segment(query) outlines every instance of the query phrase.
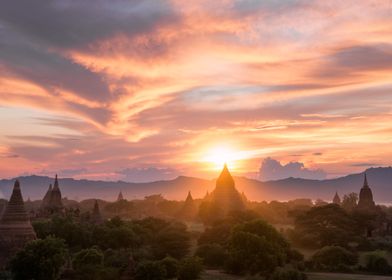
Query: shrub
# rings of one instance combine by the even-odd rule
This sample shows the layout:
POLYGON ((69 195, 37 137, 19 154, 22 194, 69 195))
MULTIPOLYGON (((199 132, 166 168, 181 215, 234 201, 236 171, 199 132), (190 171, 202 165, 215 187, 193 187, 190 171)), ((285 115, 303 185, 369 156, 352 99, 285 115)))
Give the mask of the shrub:
POLYGON ((283 267, 285 268, 280 267, 276 269, 275 270, 272 275, 267 279, 272 280, 306 280, 307 278, 307 276, 302 272, 296 269, 289 267, 283 267))
POLYGON ((59 276, 61 267, 66 263, 66 246, 64 240, 52 237, 48 237, 43 239, 34 240, 30 242, 11 259, 10 265, 10 269, 13 275, 13 279, 31 279, 44 280, 57 279, 59 276))
POLYGON ((337 246, 326 246, 321 249, 314 254, 311 259, 313 267, 317 269, 332 271, 346 271, 350 265, 353 265, 357 263, 358 259, 357 255, 351 252, 344 248, 337 246))
POLYGON ((196 252, 197 256, 203 259, 203 261, 204 265, 212 267, 221 267, 224 263, 225 260, 227 256, 227 254, 225 250, 221 245, 217 244, 206 244, 199 246, 196 252))
POLYGON ((160 261, 160 263, 164 268, 166 272, 166 278, 171 279, 171 278, 175 278, 177 276, 179 267, 179 262, 174 258, 170 257, 166 257, 160 261))
POLYGON ((165 279, 166 275, 166 273, 165 269, 160 262, 154 261, 143 261, 137 265, 135 273, 135 279, 138 280, 161 280, 165 279))
POLYGON ((391 274, 392 272, 392 268, 389 264, 386 258, 378 252, 374 252, 367 254, 365 257, 365 269, 370 272, 378 274, 391 274))
POLYGON ((201 259, 197 257, 191 257, 183 260, 180 265, 178 273, 178 280, 194 280, 199 278, 201 273, 203 269, 201 259))
POLYGON ((99 276, 101 271, 103 268, 103 253, 98 249, 93 247, 93 248, 81 250, 75 256, 73 260, 73 267, 76 273, 77 273, 78 279, 95 279, 99 276))

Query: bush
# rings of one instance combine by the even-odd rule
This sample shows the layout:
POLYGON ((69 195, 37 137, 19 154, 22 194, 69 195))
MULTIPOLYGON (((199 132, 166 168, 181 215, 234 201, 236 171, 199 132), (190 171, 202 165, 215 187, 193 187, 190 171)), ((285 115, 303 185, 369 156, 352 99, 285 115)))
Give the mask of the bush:
POLYGON ((160 263, 164 268, 166 272, 166 278, 171 279, 176 277, 178 273, 179 266, 179 262, 174 258, 170 257, 166 257, 160 261, 160 263))
POLYGON ((98 278, 103 267, 103 253, 99 249, 95 248, 91 248, 89 249, 85 249, 78 252, 75 256, 73 260, 73 267, 76 273, 77 273, 78 279, 91 279, 93 280, 98 278))
POLYGON ((346 270, 350 270, 349 266, 356 264, 358 260, 358 256, 344 248, 337 246, 326 246, 321 249, 315 253, 312 257, 311 261, 313 268, 318 269, 330 271, 349 272, 346 270))
POLYGON ((307 276, 302 272, 293 268, 289 267, 282 268, 280 267, 276 269, 275 270, 272 275, 267 279, 272 280, 306 280, 307 278, 307 276))
POLYGON ((13 279, 28 279, 45 280, 58 279, 61 267, 66 263, 66 252, 67 252, 64 240, 51 237, 46 237, 48 238, 35 240, 30 242, 11 259, 10 265, 10 269, 13 275, 13 279))
POLYGON ((178 273, 178 280, 194 280, 199 278, 201 273, 203 269, 201 259, 197 257, 191 257, 183 260, 180 265, 178 273))
POLYGON ((221 245, 217 244, 206 244, 199 246, 196 252, 197 256, 203 259, 203 261, 204 265, 212 267, 221 267, 224 263, 225 259, 227 258, 227 254, 225 250, 221 245))
POLYGON ((365 257, 365 261, 366 265, 365 269, 369 272, 386 275, 388 274, 392 274, 392 268, 389 264, 386 258, 383 256, 378 252, 374 252, 367 254, 365 257))
POLYGON ((166 275, 166 273, 165 269, 160 262, 152 261, 143 261, 137 265, 135 273, 135 279, 138 280, 161 280, 165 279, 166 275))

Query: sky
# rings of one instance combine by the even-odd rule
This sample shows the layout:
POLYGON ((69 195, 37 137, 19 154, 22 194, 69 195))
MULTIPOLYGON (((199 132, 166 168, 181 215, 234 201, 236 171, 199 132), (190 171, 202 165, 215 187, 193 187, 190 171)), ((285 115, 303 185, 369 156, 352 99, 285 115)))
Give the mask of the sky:
POLYGON ((375 1, 225 0, 209 1, 205 0, 61 1, 21 1, 3 0, 0 5, 0 179, 31 174, 106 180, 146 181, 175 178, 180 175, 213 178, 226 160, 235 174, 261 179, 279 178, 292 174, 299 177, 322 179, 340 176, 375 166, 389 166, 392 154, 392 0, 375 1))

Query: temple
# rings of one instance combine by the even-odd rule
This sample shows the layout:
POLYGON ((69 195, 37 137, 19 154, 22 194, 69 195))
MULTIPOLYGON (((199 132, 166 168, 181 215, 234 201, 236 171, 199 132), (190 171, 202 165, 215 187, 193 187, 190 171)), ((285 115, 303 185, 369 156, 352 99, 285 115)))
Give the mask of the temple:
POLYGON ((341 205, 341 200, 337 192, 336 192, 333 198, 333 204, 340 205, 341 205))
POLYGON ((371 190, 368 184, 366 172, 364 176, 364 181, 363 186, 360 191, 359 197, 358 206, 357 206, 359 210, 373 210, 375 207, 375 203, 373 199, 373 195, 371 190))
POLYGON ((178 215, 179 218, 186 220, 191 220, 195 218, 197 214, 197 208, 196 206, 193 198, 190 191, 188 191, 188 194, 186 198, 183 206, 180 211, 178 215))
POLYGON ((3 265, 5 259, 23 247, 27 242, 35 239, 36 235, 30 221, 28 214, 25 209, 19 181, 16 179, 10 199, 0 220, 0 264, 3 265))
POLYGON ((94 206, 91 218, 92 223, 98 225, 103 223, 103 219, 100 211, 98 202, 99 201, 95 200, 94 206))
POLYGON ((124 200, 122 192, 120 191, 117 198, 117 201, 121 201, 124 200))
POLYGON ((244 210, 245 206, 243 199, 241 195, 235 187, 235 183, 233 178, 226 164, 225 164, 221 173, 216 182, 216 186, 211 195, 211 202, 221 209, 221 210, 224 215, 230 212, 244 210))
POLYGON ((56 174, 54 183, 53 188, 51 184, 50 183, 48 190, 45 195, 42 202, 41 207, 41 212, 42 212, 47 215, 58 214, 62 214, 64 211, 64 207, 62 203, 62 197, 59 185, 57 174, 56 174))

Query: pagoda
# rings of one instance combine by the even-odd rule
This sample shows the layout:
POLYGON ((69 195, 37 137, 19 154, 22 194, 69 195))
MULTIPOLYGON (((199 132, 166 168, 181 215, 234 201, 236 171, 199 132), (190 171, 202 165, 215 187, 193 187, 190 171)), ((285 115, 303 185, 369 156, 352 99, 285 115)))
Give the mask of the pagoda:
POLYGON ((360 191, 358 204, 357 207, 360 210, 374 210, 375 206, 375 201, 374 203, 372 191, 369 186, 368 184, 366 172, 364 175, 364 181, 363 186, 360 191))
POLYGON ((99 201, 95 200, 94 206, 91 218, 92 223, 98 225, 103 223, 103 219, 100 211, 98 202, 99 201))
POLYGON ((233 178, 226 164, 225 164, 222 171, 220 175, 216 181, 216 185, 215 189, 211 193, 211 203, 215 206, 220 209, 222 214, 225 215, 230 212, 235 211, 240 211, 245 209, 245 205, 244 202, 243 197, 238 191, 235 187, 235 183, 233 178))
POLYGON ((191 220, 195 218, 197 213, 197 208, 195 204, 195 202, 190 191, 188 191, 188 194, 182 208, 181 209, 178 215, 179 217, 185 220, 191 220))
POLYGON ((117 202, 120 201, 124 200, 124 198, 122 192, 120 191, 117 198, 117 202))
POLYGON ((4 260, 14 253, 19 249, 23 248, 26 243, 36 238, 36 235, 32 226, 27 212, 26 211, 20 187, 20 183, 16 179, 10 199, 0 220, 0 263, 4 264, 4 260))
POLYGON ((54 184, 53 187, 50 183, 48 190, 45 195, 42 202, 41 206, 41 210, 44 214, 45 215, 58 214, 62 214, 64 211, 64 207, 62 203, 62 195, 59 186, 58 177, 56 173, 54 184))
POLYGON ((333 204, 340 205, 341 205, 341 200, 336 190, 334 197, 333 198, 333 204))

